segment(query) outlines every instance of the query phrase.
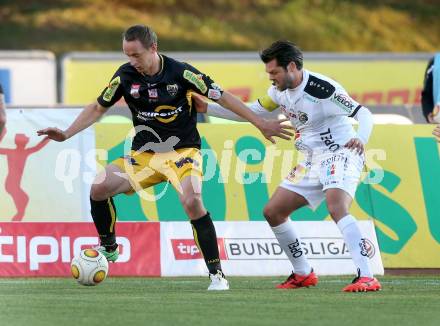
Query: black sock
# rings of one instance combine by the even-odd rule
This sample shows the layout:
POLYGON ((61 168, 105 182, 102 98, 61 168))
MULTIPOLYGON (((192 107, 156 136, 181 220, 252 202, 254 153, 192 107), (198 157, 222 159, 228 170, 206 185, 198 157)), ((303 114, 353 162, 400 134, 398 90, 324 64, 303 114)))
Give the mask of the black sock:
POLYGON ((199 249, 203 255, 206 264, 210 273, 215 275, 219 271, 221 271, 221 265, 220 261, 215 228, 208 211, 206 215, 197 220, 191 220, 193 230, 194 238, 199 249))
POLYGON ((96 228, 99 236, 101 245, 105 247, 107 251, 113 251, 117 248, 115 232, 116 214, 116 209, 112 198, 107 199, 102 201, 96 201, 90 198, 91 206, 91 214, 96 228))

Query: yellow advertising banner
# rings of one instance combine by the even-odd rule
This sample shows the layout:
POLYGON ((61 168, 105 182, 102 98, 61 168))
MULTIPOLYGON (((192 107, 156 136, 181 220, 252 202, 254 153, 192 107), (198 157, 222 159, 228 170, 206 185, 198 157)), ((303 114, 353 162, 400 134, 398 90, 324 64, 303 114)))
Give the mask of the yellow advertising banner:
MULTIPOLYGON (((360 219, 374 219, 385 267, 440 267, 440 211, 438 207, 440 171, 439 146, 431 135, 432 126, 415 125, 411 126, 376 126, 366 152, 367 167, 362 176, 351 211, 354 216, 360 219)), ((203 200, 215 221, 264 220, 262 209, 280 182, 295 165, 298 155, 290 142, 281 140, 275 145, 271 145, 249 124, 227 125, 227 134, 223 125, 199 124, 199 130, 202 136, 202 147, 204 175, 203 200)), ((187 219, 174 190, 170 186, 163 196, 156 200, 145 200, 137 195, 118 195, 115 199, 119 220, 140 221, 179 221, 187 219)), ((102 152, 107 152, 99 162, 101 167, 123 155, 124 139, 131 128, 130 124, 111 124, 101 123, 96 126, 96 147, 102 152)), ((305 207, 292 214, 292 219, 298 221, 317 221, 330 219, 325 202, 315 210, 305 207)), ((164 193, 165 184, 160 184, 148 190, 152 196, 164 193)))
MULTIPOLYGON (((353 98, 366 105, 412 104, 420 104, 420 93, 423 82, 424 71, 427 63, 420 60, 393 61, 389 60, 360 60, 352 61, 306 60, 304 68, 329 76, 343 85, 353 98)), ((255 60, 219 61, 192 60, 188 62, 204 73, 208 75, 225 89, 237 95, 245 101, 252 101, 265 94, 270 84, 263 63, 255 60)), ((123 61, 97 60, 65 60, 63 67, 63 73, 65 77, 63 89, 64 103, 70 105, 82 105, 95 100, 102 90, 106 87, 114 73, 123 61)))

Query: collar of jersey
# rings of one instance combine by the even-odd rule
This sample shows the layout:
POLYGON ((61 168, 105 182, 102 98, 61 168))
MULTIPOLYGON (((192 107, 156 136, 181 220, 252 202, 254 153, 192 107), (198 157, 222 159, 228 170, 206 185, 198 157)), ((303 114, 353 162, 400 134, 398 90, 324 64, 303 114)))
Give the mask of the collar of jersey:
POLYGON ((164 69, 164 59, 162 55, 160 54, 158 54, 160 59, 160 64, 161 66, 159 71, 155 74, 151 76, 146 74, 142 74, 143 77, 149 79, 154 79, 161 75, 164 69))
POLYGON ((302 70, 303 74, 303 79, 301 83, 296 87, 293 89, 287 89, 290 91, 294 92, 299 91, 305 88, 306 85, 309 77, 309 74, 307 70, 304 69, 302 70))

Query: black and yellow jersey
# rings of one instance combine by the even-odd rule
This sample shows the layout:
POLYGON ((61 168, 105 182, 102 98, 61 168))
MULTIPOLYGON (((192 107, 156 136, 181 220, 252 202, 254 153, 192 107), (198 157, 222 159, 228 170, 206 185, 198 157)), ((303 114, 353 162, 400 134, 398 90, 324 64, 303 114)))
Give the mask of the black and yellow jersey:
POLYGON ((200 136, 196 128, 197 118, 197 111, 192 107, 190 93, 193 91, 217 101, 222 95, 222 89, 209 77, 187 63, 177 61, 164 55, 160 55, 161 67, 159 72, 153 76, 143 75, 128 63, 120 66, 107 86, 97 100, 103 107, 110 107, 123 97, 131 112, 134 126, 141 131, 136 133, 132 145, 132 149, 145 151, 154 150, 154 146, 147 145, 164 143, 172 137, 173 149, 194 147, 200 149, 201 141, 200 136))

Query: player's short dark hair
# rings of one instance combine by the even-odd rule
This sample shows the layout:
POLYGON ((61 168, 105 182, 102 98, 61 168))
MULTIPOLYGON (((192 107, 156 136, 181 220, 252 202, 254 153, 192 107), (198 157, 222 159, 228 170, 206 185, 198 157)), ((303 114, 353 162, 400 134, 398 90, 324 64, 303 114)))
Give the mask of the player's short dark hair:
POLYGON ((299 71, 303 66, 303 55, 300 49, 293 42, 280 40, 275 42, 269 47, 260 52, 260 57, 263 62, 267 63, 275 59, 276 59, 278 65, 286 69, 290 62, 294 62, 296 66, 299 71))
POLYGON ((126 41, 133 41, 137 40, 141 42, 143 46, 147 49, 151 47, 153 43, 157 43, 157 36, 155 32, 150 27, 143 25, 134 25, 130 27, 123 33, 123 39, 126 41))

